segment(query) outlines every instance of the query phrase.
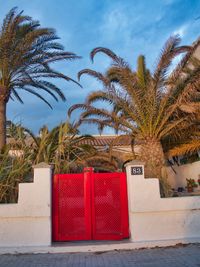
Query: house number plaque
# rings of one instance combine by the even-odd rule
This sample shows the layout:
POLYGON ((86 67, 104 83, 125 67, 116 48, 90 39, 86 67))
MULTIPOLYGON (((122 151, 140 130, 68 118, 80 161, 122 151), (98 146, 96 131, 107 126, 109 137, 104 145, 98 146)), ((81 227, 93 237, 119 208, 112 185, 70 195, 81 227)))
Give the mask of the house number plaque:
POLYGON ((142 175, 143 174, 143 170, 142 167, 140 167, 134 166, 136 167, 131 167, 131 175, 142 175))

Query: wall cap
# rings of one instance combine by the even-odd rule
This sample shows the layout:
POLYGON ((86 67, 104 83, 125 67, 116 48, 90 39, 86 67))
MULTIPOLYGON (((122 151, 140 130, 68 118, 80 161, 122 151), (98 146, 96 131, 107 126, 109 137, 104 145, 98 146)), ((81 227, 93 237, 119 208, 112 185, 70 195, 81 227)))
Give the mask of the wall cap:
POLYGON ((44 162, 40 162, 40 163, 33 166, 34 169, 39 168, 48 168, 52 169, 54 167, 44 162))
POLYGON ((139 160, 133 160, 125 164, 125 167, 139 165, 143 165, 143 167, 145 163, 139 160))

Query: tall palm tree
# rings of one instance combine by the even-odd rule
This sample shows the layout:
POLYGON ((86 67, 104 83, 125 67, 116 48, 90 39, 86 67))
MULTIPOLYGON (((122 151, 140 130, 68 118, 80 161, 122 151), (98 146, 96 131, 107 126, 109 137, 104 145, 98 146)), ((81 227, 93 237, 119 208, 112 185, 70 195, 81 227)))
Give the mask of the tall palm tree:
POLYGON ((0 149, 3 147, 6 141, 6 107, 9 99, 15 99, 22 103, 24 103, 19 94, 20 90, 23 90, 38 97, 43 101, 51 108, 52 108, 51 104, 41 95, 41 92, 45 92, 52 96, 57 102, 59 98, 65 102, 65 97, 61 90, 53 83, 46 79, 48 78, 60 78, 69 81, 77 82, 65 75, 53 69, 50 65, 51 63, 66 59, 67 60, 72 60, 78 58, 74 53, 64 51, 64 47, 58 42, 57 43, 58 38, 54 29, 40 27, 40 23, 27 16, 23 15, 23 12, 17 13, 16 8, 12 8, 6 16, 0 29, 0 149))
POLYGON ((121 58, 107 48, 97 47, 90 54, 92 61, 97 53, 104 53, 112 59, 113 63, 104 74, 89 69, 85 69, 79 72, 78 77, 84 74, 92 76, 102 82, 103 86, 102 90, 91 92, 87 98, 85 103, 72 106, 69 111, 69 116, 74 109, 83 109, 80 121, 87 123, 94 123, 98 125, 101 130, 106 126, 112 127, 131 136, 134 141, 140 145, 140 151, 138 158, 145 163, 145 171, 146 177, 161 177, 161 172, 165 159, 162 145, 171 140, 180 140, 184 132, 191 131, 199 131, 199 122, 196 115, 200 107, 199 99, 200 87, 200 67, 199 60, 195 59, 195 63, 192 68, 188 68, 189 64, 194 63, 193 55, 200 42, 200 40, 191 46, 179 46, 181 39, 177 36, 172 36, 166 42, 162 50, 154 71, 151 73, 146 67, 144 55, 138 58, 137 70, 133 70, 125 60, 121 58), (171 71, 174 58, 182 54, 182 58, 176 67, 171 71), (101 107, 95 105, 98 101, 105 102, 106 106, 101 107))

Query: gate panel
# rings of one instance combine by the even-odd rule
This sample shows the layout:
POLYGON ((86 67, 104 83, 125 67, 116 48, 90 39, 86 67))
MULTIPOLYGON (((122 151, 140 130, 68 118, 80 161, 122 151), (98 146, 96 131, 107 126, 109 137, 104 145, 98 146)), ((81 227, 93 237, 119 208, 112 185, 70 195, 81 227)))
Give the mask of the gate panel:
POLYGON ((86 240, 91 239, 91 230, 90 200, 88 188, 90 188, 90 180, 86 178, 85 180, 83 174, 60 174, 54 176, 53 195, 53 209, 54 217, 53 225, 54 223, 53 240, 56 241, 79 240, 86 240))
POLYGON ((92 219, 93 239, 98 240, 117 240, 129 237, 128 228, 128 211, 127 202, 126 179, 126 175, 123 173, 94 173, 92 183, 92 219))

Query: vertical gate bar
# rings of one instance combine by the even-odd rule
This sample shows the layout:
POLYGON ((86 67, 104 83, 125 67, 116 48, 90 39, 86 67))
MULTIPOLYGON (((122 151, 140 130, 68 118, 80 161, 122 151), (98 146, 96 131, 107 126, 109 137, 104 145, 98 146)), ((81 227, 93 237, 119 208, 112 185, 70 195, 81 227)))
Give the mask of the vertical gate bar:
POLYGON ((121 189, 121 220, 122 232, 123 238, 128 238, 129 236, 129 226, 128 209, 128 203, 127 188, 126 173, 120 173, 121 189))
POLYGON ((59 198, 58 190, 59 182, 59 176, 58 174, 53 176, 53 184, 52 189, 53 187, 52 194, 52 235, 53 241, 58 241, 59 239, 59 221, 59 204, 58 206, 59 198))
POLYGON ((84 168, 84 191, 85 197, 84 195, 85 207, 85 213, 86 231, 86 239, 92 240, 92 217, 91 213, 92 207, 91 208, 92 203, 91 196, 92 178, 93 174, 93 168, 89 167, 85 167, 87 168, 84 168))
POLYGON ((91 178, 91 216, 92 226, 91 224, 92 238, 94 240, 96 240, 96 224, 95 209, 95 181, 96 175, 94 172, 91 178))

